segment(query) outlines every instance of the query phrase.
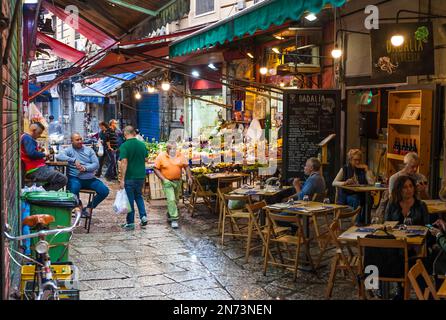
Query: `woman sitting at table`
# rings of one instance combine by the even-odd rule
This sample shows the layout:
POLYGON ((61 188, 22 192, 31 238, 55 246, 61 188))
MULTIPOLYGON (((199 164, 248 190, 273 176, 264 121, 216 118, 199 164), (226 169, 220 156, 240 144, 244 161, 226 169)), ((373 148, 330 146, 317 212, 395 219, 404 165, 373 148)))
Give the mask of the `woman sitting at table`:
POLYGON ((429 222, 428 211, 425 203, 417 198, 416 187, 416 183, 414 179, 408 176, 401 176, 396 179, 394 190, 393 188, 390 200, 385 213, 385 221, 397 221, 401 224, 412 225, 418 225, 423 226, 429 222))
MULTIPOLYGON (((358 149, 350 149, 347 154, 347 163, 338 173, 332 184, 335 187, 362 185, 369 185, 374 184, 374 178, 373 173, 369 170, 367 165, 362 162, 362 152, 358 149)), ((347 205, 355 209, 359 206, 363 208, 360 214, 357 218, 357 223, 364 223, 366 215, 365 208, 365 201, 369 201, 371 204, 371 197, 366 193, 359 193, 341 188, 337 188, 338 195, 337 204, 347 205)))

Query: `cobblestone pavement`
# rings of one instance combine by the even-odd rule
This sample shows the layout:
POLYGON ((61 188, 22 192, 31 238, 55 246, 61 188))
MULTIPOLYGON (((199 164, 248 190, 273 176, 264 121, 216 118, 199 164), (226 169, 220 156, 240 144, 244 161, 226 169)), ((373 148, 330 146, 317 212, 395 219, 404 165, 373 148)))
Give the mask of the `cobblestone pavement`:
MULTIPOLYGON (((309 272, 302 271, 298 273, 297 281, 293 282, 291 272, 277 268, 270 268, 265 277, 263 273, 263 259, 260 251, 254 251, 248 264, 244 260, 244 241, 229 239, 222 247, 217 231, 217 216, 210 213, 203 207, 192 219, 182 203, 181 209, 180 229, 172 230, 166 221, 166 203, 163 199, 146 202, 150 222, 143 229, 138 225, 135 231, 121 231, 119 224, 125 222, 125 216, 118 216, 111 209, 117 189, 117 183, 108 183, 111 189, 110 195, 94 212, 91 229, 88 235, 83 228, 78 228, 71 242, 70 249, 71 260, 80 270, 80 279, 81 299, 218 299, 222 300, 241 299, 257 300, 264 299, 325 299, 324 295, 328 276, 328 266, 319 270, 319 277, 309 272)), ((349 282, 343 281, 341 276, 340 281, 336 283, 333 294, 333 299, 357 299, 356 290, 349 282)))

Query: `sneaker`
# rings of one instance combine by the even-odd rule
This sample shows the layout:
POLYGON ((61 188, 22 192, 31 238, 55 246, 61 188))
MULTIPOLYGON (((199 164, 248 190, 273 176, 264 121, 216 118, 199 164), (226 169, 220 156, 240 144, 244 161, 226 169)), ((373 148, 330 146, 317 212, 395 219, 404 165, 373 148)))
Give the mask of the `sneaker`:
POLYGON ((177 220, 172 220, 171 222, 171 226, 173 229, 177 229, 179 227, 178 222, 177 220))
POLYGON ((122 224, 121 226, 124 230, 129 231, 133 230, 135 229, 135 225, 133 223, 131 224, 124 223, 126 224, 122 224))
POLYGON ((144 215, 141 219, 141 226, 146 226, 148 222, 148 218, 145 216, 144 215))

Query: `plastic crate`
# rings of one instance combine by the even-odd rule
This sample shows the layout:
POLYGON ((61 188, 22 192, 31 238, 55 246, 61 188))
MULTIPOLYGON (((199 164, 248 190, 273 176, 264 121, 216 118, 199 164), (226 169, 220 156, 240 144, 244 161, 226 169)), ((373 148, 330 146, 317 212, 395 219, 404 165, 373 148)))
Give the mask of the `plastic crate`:
MULTIPOLYGON (((72 279, 73 273, 73 266, 70 262, 65 264, 52 264, 51 267, 53 272, 53 276, 57 283, 60 292, 64 292, 67 291, 66 296, 71 298, 67 300, 75 300, 76 292, 73 291, 79 291, 79 290, 65 287, 68 282, 72 288, 73 284, 73 281, 77 281, 72 279)), ((22 298, 22 300, 26 299, 26 296, 31 296, 34 285, 35 271, 35 265, 24 265, 21 269, 21 286, 20 290, 22 298)), ((77 299, 79 299, 79 292, 77 292, 77 299)), ((59 299, 62 299, 61 295, 59 299)))

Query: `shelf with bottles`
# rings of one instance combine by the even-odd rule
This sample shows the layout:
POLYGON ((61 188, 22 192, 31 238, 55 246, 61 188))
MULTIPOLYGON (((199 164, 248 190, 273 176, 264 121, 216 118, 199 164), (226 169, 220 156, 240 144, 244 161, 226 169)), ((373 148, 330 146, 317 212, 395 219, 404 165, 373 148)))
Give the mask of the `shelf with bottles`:
POLYGON ((432 135, 431 129, 432 119, 432 102, 433 92, 430 90, 406 90, 404 91, 389 91, 388 98, 388 132, 387 139, 388 143, 387 164, 387 176, 389 177, 393 174, 401 169, 405 154, 412 152, 416 152, 420 159, 419 172, 429 177, 430 167, 430 159, 432 135))
POLYGON ((388 155, 399 155, 403 157, 407 154, 407 153, 412 152, 418 153, 418 147, 417 140, 416 138, 406 137, 400 137, 398 136, 394 138, 393 143, 390 150, 389 151, 388 155))

